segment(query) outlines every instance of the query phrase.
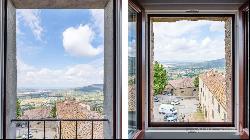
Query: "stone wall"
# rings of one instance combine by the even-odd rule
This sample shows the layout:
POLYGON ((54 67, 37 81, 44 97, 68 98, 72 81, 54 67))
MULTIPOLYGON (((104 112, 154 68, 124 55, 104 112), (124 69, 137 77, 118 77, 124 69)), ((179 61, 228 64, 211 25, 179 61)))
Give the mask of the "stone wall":
POLYGON ((225 51, 226 69, 226 76, 225 74, 226 82, 226 89, 227 107, 227 113, 228 115, 227 119, 228 122, 232 122, 232 95, 233 97, 232 92, 232 46, 233 48, 232 41, 232 18, 226 18, 225 21, 225 51))
POLYGON ((110 0, 104 9, 104 74, 104 107, 105 119, 108 119, 109 121, 108 123, 104 123, 104 137, 105 139, 109 139, 113 138, 113 108, 113 98, 115 93, 114 92, 114 84, 115 84, 113 80, 114 78, 114 71, 115 63, 114 65, 113 60, 115 57, 113 51, 114 53, 114 46, 113 42, 114 38, 113 29, 113 4, 113 0, 110 0))
MULTIPOLYGON (((150 87, 152 87, 148 89, 150 89, 150 97, 149 95, 150 101, 150 112, 154 112, 153 111, 154 107, 153 97, 154 93, 153 87, 154 87, 153 79, 154 75, 153 77, 154 73, 154 68, 153 64, 154 60, 154 36, 153 27, 153 23, 154 22, 150 21, 150 45, 149 43, 150 47, 149 45, 150 49, 150 63, 149 61, 150 67, 150 78, 149 76, 150 80, 149 79, 150 83, 150 87)), ((155 114, 151 113, 151 120, 153 120, 154 116, 154 115, 155 114)))
POLYGON ((16 97, 17 89, 17 77, 16 58, 16 13, 15 8, 11 1, 9 0, 7 2, 7 32, 8 30, 7 37, 7 44, 6 48, 7 52, 6 57, 6 83, 6 126, 7 133, 6 137, 9 139, 15 139, 16 137, 15 128, 15 124, 10 122, 12 121, 11 120, 16 118, 16 105, 17 95, 16 97))
POLYGON ((195 87, 191 88, 186 88, 182 89, 178 88, 180 89, 175 89, 173 93, 175 96, 198 96, 198 88, 193 88, 195 87), (195 90, 197 91, 194 91, 195 90))

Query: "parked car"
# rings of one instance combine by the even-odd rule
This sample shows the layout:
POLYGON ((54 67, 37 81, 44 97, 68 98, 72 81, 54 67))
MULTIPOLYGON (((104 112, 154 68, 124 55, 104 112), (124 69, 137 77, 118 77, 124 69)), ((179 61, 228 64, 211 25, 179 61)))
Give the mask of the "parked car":
POLYGON ((159 114, 177 114, 177 110, 175 109, 173 105, 169 104, 161 104, 159 108, 159 114))
POLYGON ((170 92, 166 94, 169 96, 171 96, 174 95, 170 92))
MULTIPOLYGON (((28 138, 27 134, 26 134, 22 136, 22 139, 28 139, 28 138)), ((33 136, 32 134, 29 134, 29 139, 34 137, 33 136)))
POLYGON ((29 138, 33 138, 33 135, 31 134, 29 134, 29 138))
POLYGON ((180 104, 179 100, 174 100, 169 104, 174 105, 179 105, 180 104))
POLYGON ((154 102, 159 102, 159 98, 158 97, 154 97, 154 102))
POLYGON ((168 122, 177 122, 178 116, 173 114, 167 114, 164 116, 164 120, 168 122))
POLYGON ((170 109, 171 113, 172 114, 177 115, 177 111, 174 107, 173 109, 170 109))

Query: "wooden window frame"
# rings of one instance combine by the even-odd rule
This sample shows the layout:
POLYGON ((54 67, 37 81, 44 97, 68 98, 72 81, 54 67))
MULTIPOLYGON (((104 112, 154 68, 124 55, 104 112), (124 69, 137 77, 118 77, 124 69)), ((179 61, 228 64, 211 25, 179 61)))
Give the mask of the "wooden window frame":
MULTIPOLYGON (((147 21, 148 21, 147 25, 148 37, 148 49, 147 47, 148 54, 147 59, 149 67, 148 68, 148 95, 148 127, 198 127, 203 127, 216 128, 220 127, 227 128, 232 128, 236 126, 235 117, 235 84, 236 86, 235 77, 236 66, 235 63, 235 58, 236 54, 235 49, 235 14, 148 14, 147 17, 147 21), (151 18, 155 18, 156 17, 208 17, 206 18, 213 17, 230 17, 232 20, 232 53, 232 61, 232 78, 231 82, 232 86, 231 93, 232 91, 232 122, 152 122, 151 117, 151 109, 150 111, 151 105, 151 94, 152 96, 151 89, 153 87, 150 87, 151 81, 150 77, 151 71, 150 72, 151 52, 151 48, 150 44, 151 36, 150 29, 151 31, 150 22, 151 18)), ((204 87, 204 82, 203 85, 204 87)))
MULTIPOLYGON (((118 6, 121 4, 121 1, 116 0, 112 0, 113 2, 112 6, 113 6, 112 12, 113 16, 112 22, 113 24, 113 34, 112 34, 114 37, 112 42, 114 47, 113 52, 112 52, 114 57, 113 58, 113 94, 112 100, 113 106, 112 104, 113 113, 112 111, 113 119, 111 120, 113 123, 112 129, 113 137, 114 139, 119 138, 121 138, 121 127, 121 123, 117 123, 117 121, 122 119, 121 114, 121 108, 118 108, 121 106, 121 102, 117 102, 117 100, 120 96, 117 88, 120 84, 117 84, 117 77, 121 74, 117 72, 119 66, 118 65, 118 61, 117 57, 119 49, 119 38, 120 40, 119 35, 117 31, 120 26, 117 21, 119 16, 120 16, 119 12, 121 12, 118 6)), ((6 109, 6 82, 7 84, 6 77, 6 71, 7 73, 6 65, 7 61, 6 59, 7 51, 6 46, 7 48, 7 32, 8 34, 7 27, 7 16, 8 18, 7 11, 8 10, 7 5, 8 1, 12 2, 12 0, 5 0, 1 0, 3 4, 1 8, 3 12, 3 32, 1 29, 3 36, 0 36, 3 40, 3 47, 1 43, 0 46, 2 50, 1 55, 1 64, 4 64, 0 67, 1 69, 1 96, 2 103, 1 101, 2 112, 0 112, 2 116, 2 124, 1 128, 2 138, 5 139, 7 138, 7 134, 6 127, 7 129, 6 120, 7 122, 6 114, 7 110, 6 109)), ((81 2, 80 0, 79 1, 75 1, 77 4, 70 5, 65 1, 59 4, 55 1, 56 6, 50 5, 46 5, 46 1, 45 3, 40 5, 35 3, 34 5, 34 3, 24 8, 29 9, 44 9, 44 7, 53 8, 58 9, 59 7, 61 8, 68 9, 67 6, 71 7, 75 7, 77 9, 83 9, 90 8, 88 9, 94 8, 92 4, 90 4, 94 2, 92 1, 85 1, 81 2), (84 3, 84 2, 88 3, 87 7, 84 5, 80 5, 78 4, 80 3, 84 3)), ((20 4, 22 8, 20 9, 24 9, 23 4, 24 3, 18 3, 20 4)), ((100 9, 102 5, 98 5, 97 9, 98 8, 100 9)), ((28 3, 32 1, 30 0, 29 0, 28 3)), ((16 1, 18 0, 13 0, 16 1)), ((2 16, 1 19, 2 21, 2 16)))
POLYGON ((134 10, 136 13, 137 11, 137 26, 136 31, 137 35, 137 43, 136 41, 137 47, 137 53, 136 51, 137 63, 137 102, 136 106, 137 112, 137 130, 131 138, 134 139, 141 139, 144 137, 145 131, 145 115, 144 117, 145 111, 145 106, 144 101, 145 103, 146 83, 146 79, 145 81, 146 76, 145 67, 146 67, 145 50, 145 42, 142 41, 145 39, 145 26, 144 28, 145 23, 145 19, 144 10, 140 4, 135 0, 129 0, 128 2, 128 6, 134 10))
POLYGON ((249 110, 247 108, 249 100, 249 92, 248 94, 249 86, 247 80, 249 79, 248 70, 249 61, 248 58, 249 54, 249 49, 247 43, 249 43, 249 30, 247 24, 247 20, 249 20, 246 14, 249 12, 249 2, 244 3, 239 9, 239 13, 240 31, 240 39, 239 41, 241 46, 240 53, 240 61, 239 66, 240 70, 239 79, 240 77, 239 84, 239 90, 240 88, 239 95, 240 93, 239 102, 240 100, 239 109, 240 107, 239 114, 239 127, 240 135, 241 139, 248 139, 249 137, 249 131, 247 127, 248 119, 249 116, 248 115, 249 110))

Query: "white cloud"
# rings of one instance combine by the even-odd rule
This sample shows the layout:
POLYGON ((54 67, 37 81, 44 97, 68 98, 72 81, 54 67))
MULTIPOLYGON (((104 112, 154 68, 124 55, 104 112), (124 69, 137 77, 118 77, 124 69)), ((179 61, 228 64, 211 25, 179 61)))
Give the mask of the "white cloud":
POLYGON ((40 13, 41 11, 37 9, 17 9, 17 23, 16 21, 17 25, 17 33, 21 33, 20 28, 19 26, 20 22, 21 21, 30 28, 32 32, 36 39, 41 40, 42 35, 43 31, 43 27, 41 25, 40 13))
MULTIPOLYGON (((223 32, 218 37, 210 32, 212 30, 206 31, 206 29, 214 28, 216 24, 212 23, 218 21, 193 21, 191 22, 185 21, 181 22, 161 23, 154 23, 153 27, 154 29, 154 59, 158 61, 204 61, 222 58, 226 57, 224 52, 225 52, 224 48, 225 48, 223 32)), ((223 26, 220 27, 223 29, 219 29, 217 25, 216 30, 219 30, 224 30, 223 26)))
POLYGON ((65 50, 65 51, 74 56, 95 56, 103 52, 103 46, 94 47, 92 44, 92 42, 95 36, 95 32, 88 26, 90 25, 80 25, 80 26, 76 28, 74 27, 70 27, 66 29, 63 33, 63 46, 65 50))
POLYGON ((225 23, 221 21, 216 21, 218 22, 212 22, 210 28, 209 27, 210 31, 216 32, 215 31, 221 32, 225 32, 224 25, 225 27, 225 23))
POLYGON ((87 64, 80 64, 66 67, 62 69, 39 68, 26 64, 19 59, 17 59, 17 79, 18 87, 74 87, 85 86, 91 84, 99 83, 103 83, 103 59, 97 60, 87 64))
POLYGON ((208 46, 210 44, 212 40, 208 37, 207 37, 203 39, 201 43, 201 46, 204 47, 208 46))
POLYGON ((128 51, 128 56, 132 57, 136 57, 136 41, 134 38, 133 40, 129 42, 128 51))
POLYGON ((209 24, 205 21, 197 21, 190 23, 190 21, 182 20, 184 21, 168 22, 154 22, 154 27, 153 27, 154 32, 160 33, 165 36, 175 37, 179 37, 192 31, 192 32, 196 30, 196 29, 201 27, 207 24, 209 24))
POLYGON ((104 35, 104 9, 90 9, 90 10, 92 21, 94 24, 93 23, 93 28, 96 28, 101 37, 105 36, 104 35))

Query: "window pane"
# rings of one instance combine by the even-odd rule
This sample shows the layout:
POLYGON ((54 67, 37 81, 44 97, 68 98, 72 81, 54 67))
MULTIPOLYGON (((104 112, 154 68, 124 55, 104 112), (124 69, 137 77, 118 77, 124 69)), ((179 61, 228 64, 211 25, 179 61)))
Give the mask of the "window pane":
POLYGON ((151 40, 150 45, 151 59, 151 81, 153 86, 151 102, 152 113, 151 118, 151 122, 232 122, 233 109, 232 108, 232 69, 232 17, 153 17, 151 20, 151 40))
MULTIPOLYGON (((17 62, 17 118, 22 119, 47 119, 51 118, 64 119, 103 119, 105 115, 111 115, 104 112, 104 20, 104 9, 18 9, 16 12, 16 20, 17 26, 16 30, 17 62)), ((30 122, 30 135, 27 131, 27 122, 17 123, 16 132, 16 138, 43 138, 43 122, 30 122)), ((90 139, 92 136, 92 126, 90 121, 88 122, 78 122, 77 127, 77 135, 78 139, 90 139)), ((61 127, 61 139, 69 138, 72 139, 76 138, 76 122, 62 122, 61 127)), ((46 122, 46 138, 59 138, 59 122, 46 122)), ((105 122, 93 122, 93 138, 103 139, 105 131, 104 126, 105 122)), ((108 102, 112 105, 112 100, 108 102)))
POLYGON ((137 35, 136 31, 137 27, 137 13, 131 9, 129 9, 128 20, 129 20, 128 25, 128 89, 128 105, 129 129, 129 135, 130 137, 135 130, 136 130, 137 126, 137 112, 136 114, 137 108, 137 78, 136 74, 137 68, 137 61, 136 63, 137 57, 136 58, 137 48, 137 43, 136 45, 137 39, 137 35))

